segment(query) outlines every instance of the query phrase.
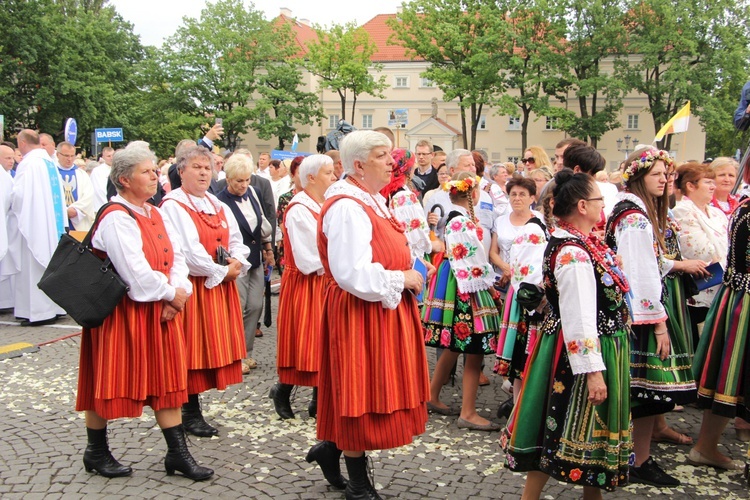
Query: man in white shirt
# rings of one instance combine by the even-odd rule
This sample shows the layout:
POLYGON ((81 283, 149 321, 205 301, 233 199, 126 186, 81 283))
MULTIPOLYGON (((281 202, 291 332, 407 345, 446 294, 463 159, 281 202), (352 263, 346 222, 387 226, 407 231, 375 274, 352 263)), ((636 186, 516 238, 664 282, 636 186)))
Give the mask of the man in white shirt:
POLYGON ((88 231, 93 223, 95 214, 94 205, 94 193, 92 184, 88 174, 84 170, 77 168, 74 163, 75 157, 75 146, 67 142, 61 142, 57 147, 58 170, 62 179, 65 196, 65 202, 70 229, 80 231, 88 231))
POLYGON ((93 170, 90 175, 90 179, 93 187, 94 199, 94 210, 98 211, 101 206, 108 202, 107 195, 107 182, 111 171, 112 159, 114 155, 114 149, 110 147, 104 147, 102 150, 102 163, 93 170))
POLYGON ((259 153, 257 165, 258 168, 254 174, 263 177, 271 181, 272 177, 269 167, 270 165, 271 157, 269 153, 265 152, 259 153))
POLYGON ((26 129, 19 133, 17 139, 23 158, 17 169, 13 191, 9 221, 9 241, 13 258, 17 266, 14 312, 16 317, 23 318, 21 326, 38 326, 52 323, 65 312, 51 300, 37 286, 68 223, 65 207, 62 180, 53 161, 41 146, 39 135, 34 131, 26 129))

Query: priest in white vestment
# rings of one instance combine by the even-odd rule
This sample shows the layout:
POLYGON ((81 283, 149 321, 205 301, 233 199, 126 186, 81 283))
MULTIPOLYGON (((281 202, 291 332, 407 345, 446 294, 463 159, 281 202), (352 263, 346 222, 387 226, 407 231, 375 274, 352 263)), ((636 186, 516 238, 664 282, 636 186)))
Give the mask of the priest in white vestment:
POLYGON ((16 282, 14 312, 16 317, 23 319, 21 326, 37 326, 54 322, 57 316, 66 313, 46 296, 37 286, 68 223, 65 207, 62 180, 54 162, 40 145, 39 136, 35 131, 26 129, 20 132, 17 139, 23 158, 17 169, 14 184, 9 221, 9 241, 13 258, 19 267, 16 282))
POLYGON ((75 146, 67 142, 60 142, 57 147, 58 170, 62 179, 64 194, 64 202, 66 207, 70 230, 83 231, 88 231, 92 225, 95 215, 93 186, 88 174, 74 164, 75 156, 75 146))
POLYGON ((14 276, 18 271, 18 267, 12 259, 8 252, 9 245, 7 220, 10 209, 11 200, 13 191, 13 179, 8 171, 4 168, 0 168, 0 309, 4 309, 13 308, 14 300, 14 276))

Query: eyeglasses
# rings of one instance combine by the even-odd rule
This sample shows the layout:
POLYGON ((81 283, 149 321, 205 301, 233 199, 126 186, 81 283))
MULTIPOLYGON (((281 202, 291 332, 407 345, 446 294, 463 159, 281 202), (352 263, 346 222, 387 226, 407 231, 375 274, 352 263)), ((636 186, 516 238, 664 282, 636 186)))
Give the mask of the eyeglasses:
POLYGON ((584 199, 584 201, 597 201, 604 202, 604 197, 595 197, 597 198, 592 198, 584 199))
POLYGON ((535 158, 533 157, 529 157, 531 158, 522 158, 520 161, 525 164, 528 163, 536 164, 535 163, 535 158))

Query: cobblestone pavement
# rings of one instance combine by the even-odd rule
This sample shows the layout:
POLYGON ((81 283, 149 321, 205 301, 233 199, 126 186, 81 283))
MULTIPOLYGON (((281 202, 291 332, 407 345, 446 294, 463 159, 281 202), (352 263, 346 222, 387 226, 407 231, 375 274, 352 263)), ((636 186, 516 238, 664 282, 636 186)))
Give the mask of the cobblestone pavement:
MULTIPOLYGON (((275 379, 275 327, 264 328, 265 336, 255 340, 255 356, 260 365, 242 383, 223 392, 212 391, 203 395, 206 417, 220 427, 221 437, 208 439, 192 438, 191 450, 196 459, 217 471, 213 479, 199 484, 178 476, 167 477, 163 465, 166 446, 149 408, 141 418, 111 421, 109 442, 115 456, 135 469, 132 477, 109 479, 85 472, 81 462, 86 440, 83 415, 74 411, 80 337, 73 335, 78 331, 70 319, 52 327, 20 328, 11 314, 0 315, 0 346, 20 342, 40 344, 67 336, 74 336, 42 345, 38 352, 0 361, 0 472, 0 498, 204 498, 343 499, 343 493, 329 488, 318 469, 304 462, 305 453, 315 441, 315 421, 307 417, 306 410, 312 391, 300 387, 292 402, 298 418, 282 422, 276 415, 267 394, 275 379)), ((377 487, 385 498, 417 499, 422 498, 519 498, 525 477, 502 468, 503 455, 497 443, 498 433, 472 432, 458 429, 450 417, 431 416, 426 433, 409 446, 372 453, 377 487)), ((748 498, 750 494, 739 473, 720 472, 711 468, 695 468, 684 463, 689 448, 658 443, 652 451, 662 465, 681 479, 683 487, 662 490, 636 484, 605 496, 611 498, 671 496, 680 499, 705 498, 748 498)), ((491 376, 492 384, 479 390, 478 409, 489 417, 506 397, 496 376, 491 376)), ((687 408, 685 412, 669 414, 668 419, 674 427, 696 437, 701 415, 696 408, 687 408)), ((583 489, 550 480, 542 498, 581 498, 583 489)), ((746 445, 736 440, 732 429, 727 429, 723 441, 726 451, 738 460, 745 456, 746 445)), ((443 400, 456 406, 460 403, 460 384, 443 390, 443 400)))

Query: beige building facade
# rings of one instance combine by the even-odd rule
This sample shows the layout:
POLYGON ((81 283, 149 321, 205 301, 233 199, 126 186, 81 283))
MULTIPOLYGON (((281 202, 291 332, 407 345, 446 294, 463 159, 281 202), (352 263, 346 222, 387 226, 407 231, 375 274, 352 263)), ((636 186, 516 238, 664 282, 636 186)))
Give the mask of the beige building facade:
MULTIPOLYGON (((396 16, 390 14, 377 16, 364 25, 379 48, 372 61, 383 65, 383 70, 377 75, 385 75, 388 86, 383 100, 366 94, 358 95, 354 117, 350 116, 352 101, 347 101, 346 120, 358 129, 369 129, 389 125, 396 137, 396 146, 413 150, 419 140, 426 139, 447 151, 463 146, 458 100, 444 102, 442 91, 431 82, 420 76, 428 67, 427 62, 406 60, 403 49, 386 44, 390 33, 385 21, 396 16)), ((620 128, 606 133, 598 144, 598 150, 606 157, 608 170, 614 170, 636 144, 651 144, 656 133, 651 116, 646 110, 647 101, 644 95, 632 93, 625 97, 620 114, 620 128)), ((487 152, 492 162, 517 161, 522 155, 520 117, 496 114, 494 109, 484 107, 477 133, 476 147, 487 152)), ((300 141, 297 151, 314 153, 318 136, 323 136, 334 130, 341 116, 341 104, 337 92, 319 90, 317 77, 305 72, 306 90, 318 93, 326 118, 320 125, 298 127, 298 132, 311 136, 300 141)), ((674 135, 670 153, 679 161, 703 160, 705 149, 705 133, 696 116, 691 116, 688 132, 674 135)), ((528 127, 528 146, 541 145, 553 157, 555 144, 568 136, 556 128, 554 119, 531 114, 528 127)), ((241 144, 255 152, 272 150, 276 140, 265 141, 252 134, 243 135, 241 144)), ((284 10, 280 18, 292 23, 301 46, 310 36, 311 29, 307 24, 291 19, 291 12, 284 10)), ((574 95, 569 95, 567 106, 578 105, 574 95)), ((612 71, 612 61, 603 67, 604 71, 612 71)))

